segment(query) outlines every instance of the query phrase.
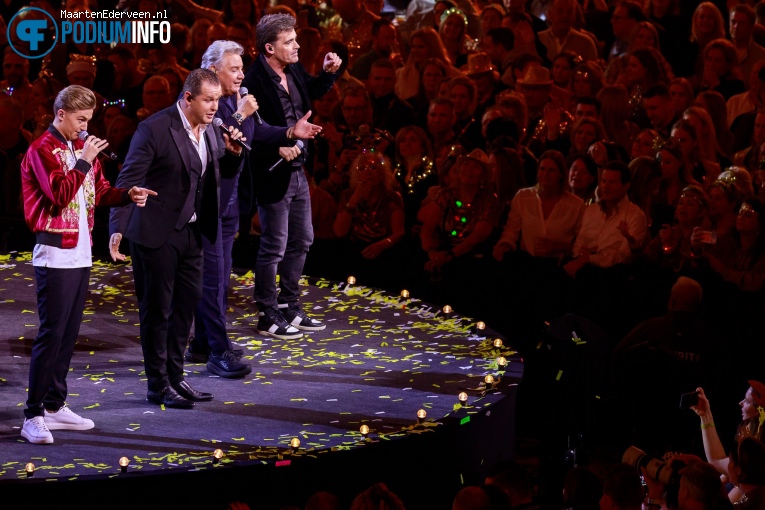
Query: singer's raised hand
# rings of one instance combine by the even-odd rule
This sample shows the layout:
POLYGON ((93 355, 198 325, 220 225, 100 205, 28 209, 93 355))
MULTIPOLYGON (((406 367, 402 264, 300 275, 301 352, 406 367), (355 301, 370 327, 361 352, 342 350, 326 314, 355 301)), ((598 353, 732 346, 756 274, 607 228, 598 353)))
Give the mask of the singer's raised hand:
POLYGON ((331 52, 326 54, 323 64, 323 71, 330 73, 336 73, 339 69, 342 64, 342 59, 335 53, 331 52))
POLYGON ((149 189, 133 186, 128 192, 129 196, 134 203, 139 207, 144 207, 149 196, 157 196, 157 192, 149 189))
POLYGON ((290 147, 280 147, 278 152, 279 152, 280 157, 287 161, 291 161, 296 158, 301 154, 301 149, 297 146, 292 146, 290 147))
POLYGON ((237 91, 237 112, 241 113, 245 118, 252 116, 259 108, 259 106, 254 96, 250 94, 241 97, 237 91))
POLYGON ((292 136, 297 139, 312 139, 321 132, 322 128, 323 127, 307 122, 313 112, 309 110, 303 117, 299 119, 297 123, 295 124, 292 136))
POLYGON ((86 138, 80 158, 91 164, 92 164, 100 152, 104 150, 109 145, 107 140, 98 138, 91 135, 86 138))

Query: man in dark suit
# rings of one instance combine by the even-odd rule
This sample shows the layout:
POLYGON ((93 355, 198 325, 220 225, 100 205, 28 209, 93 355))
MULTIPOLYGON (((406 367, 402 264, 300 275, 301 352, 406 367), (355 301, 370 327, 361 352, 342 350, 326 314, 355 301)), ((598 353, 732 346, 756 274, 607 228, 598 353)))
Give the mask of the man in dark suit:
MULTIPOLYGON (((300 330, 317 331, 325 328, 322 323, 307 316, 299 304, 299 282, 308 249, 313 241, 309 190, 304 168, 313 144, 308 143, 300 156, 288 163, 280 163, 272 172, 271 167, 279 158, 277 146, 265 147, 259 157, 251 160, 256 182, 256 197, 262 233, 256 264, 256 279, 254 295, 260 315, 257 329, 261 334, 284 339, 301 338, 300 330), (278 269, 281 289, 277 300, 276 277, 278 269)), ((311 111, 311 100, 321 97, 332 87, 342 61, 335 53, 328 53, 325 58, 322 72, 317 76, 310 76, 298 61, 298 45, 296 41, 295 18, 286 14, 265 15, 257 25, 257 48, 260 54, 246 74, 243 85, 261 101, 260 114, 264 121, 274 126, 288 126, 293 134, 296 122, 311 111)))
POLYGON ((241 163, 242 149, 231 140, 241 138, 241 132, 234 128, 230 138, 211 126, 222 93, 219 79, 213 71, 198 68, 190 73, 184 85, 181 100, 140 123, 117 181, 123 186, 134 183, 149 187, 158 193, 142 210, 129 206, 113 209, 110 221, 110 249, 113 260, 125 260, 118 247, 123 235, 129 240, 139 309, 140 329, 148 387, 147 397, 150 402, 175 408, 192 408, 195 401, 212 400, 212 394, 196 391, 183 378, 183 355, 195 310, 202 291, 202 235, 214 240, 217 235, 220 176, 234 174, 241 163))

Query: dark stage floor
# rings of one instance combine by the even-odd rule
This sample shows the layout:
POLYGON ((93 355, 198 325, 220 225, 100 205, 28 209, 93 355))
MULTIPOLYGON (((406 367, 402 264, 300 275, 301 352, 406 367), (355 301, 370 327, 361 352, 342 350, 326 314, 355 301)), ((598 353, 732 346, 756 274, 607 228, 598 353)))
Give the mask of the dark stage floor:
MULTIPOLYGON (((496 349, 491 342, 496 337, 476 335, 475 321, 425 304, 360 286, 305 278, 303 303, 309 311, 329 324, 326 330, 295 340, 275 340, 255 334, 257 318, 252 305, 252 274, 232 276, 233 293, 229 300, 229 330, 232 341, 245 350, 245 358, 254 371, 243 379, 229 380, 210 375, 203 364, 187 365, 188 379, 194 387, 214 393, 216 398, 189 411, 160 408, 147 402, 131 266, 97 263, 93 268, 89 298, 69 377, 69 406, 96 423, 96 428, 86 432, 55 431, 53 445, 31 445, 20 437, 31 346, 37 331, 34 276, 28 253, 16 259, 0 258, 0 483, 24 479, 24 465, 32 461, 37 467, 35 479, 71 480, 119 474, 118 458, 129 457, 131 471, 150 472, 211 468, 213 449, 224 450, 223 465, 275 462, 295 437, 302 442, 297 457, 320 458, 338 451, 364 448, 358 428, 367 423, 377 444, 440 428, 436 426, 414 428, 417 409, 427 409, 428 419, 443 423, 485 410, 513 392, 522 375, 522 361, 511 348, 496 349), (483 378, 488 373, 497 374, 496 357, 501 354, 510 362, 497 391, 484 393, 483 378), (462 391, 469 393, 468 409, 460 409, 457 396, 462 391)), ((512 423, 498 424, 512 431, 512 423)))

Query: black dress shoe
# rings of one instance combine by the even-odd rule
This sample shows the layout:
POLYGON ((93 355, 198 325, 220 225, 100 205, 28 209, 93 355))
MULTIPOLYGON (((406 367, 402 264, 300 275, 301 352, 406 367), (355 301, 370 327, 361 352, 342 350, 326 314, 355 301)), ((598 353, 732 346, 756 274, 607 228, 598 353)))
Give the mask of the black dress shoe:
POLYGON ((196 402, 211 401, 214 397, 212 394, 195 390, 184 380, 173 385, 173 387, 178 394, 189 401, 196 402))
POLYGON ((155 391, 149 390, 147 394, 147 400, 152 403, 159 405, 164 405, 169 408, 190 409, 194 407, 194 403, 178 394, 174 388, 167 386, 155 391))

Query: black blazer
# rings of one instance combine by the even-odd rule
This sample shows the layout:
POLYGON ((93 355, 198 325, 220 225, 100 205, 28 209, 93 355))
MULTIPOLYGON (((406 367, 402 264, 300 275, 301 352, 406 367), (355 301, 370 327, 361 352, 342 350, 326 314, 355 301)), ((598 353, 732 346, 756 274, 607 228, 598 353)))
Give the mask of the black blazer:
MULTIPOLYGON (((282 199, 288 187, 291 173, 287 165, 282 165, 272 172, 266 170, 279 159, 278 151, 279 144, 261 147, 256 157, 252 154, 250 159, 255 180, 255 196, 259 203, 273 203, 282 199)), ((266 69, 267 64, 263 56, 259 55, 248 70, 242 83, 257 99, 259 106, 258 112, 264 121, 272 126, 287 126, 286 117, 282 108, 275 84, 266 69)), ((329 91, 337 78, 337 74, 322 71, 316 76, 309 75, 300 63, 288 65, 284 72, 291 73, 306 112, 313 109, 311 101, 321 97, 329 91)), ((313 149, 313 144, 310 140, 307 146, 310 155, 313 149)))
MULTIPOLYGON (((149 197, 144 208, 140 208, 132 204, 119 208, 113 208, 110 217, 110 234, 121 233, 130 240, 149 248, 158 248, 167 241, 172 233, 184 227, 180 216, 192 187, 192 178, 196 180, 202 166, 185 131, 176 103, 153 115, 139 124, 117 181, 121 187, 141 186, 156 191, 159 195, 149 197)), ((225 152, 225 145, 219 130, 210 125, 204 133, 207 142, 208 158, 212 162, 207 167, 207 172, 213 171, 213 175, 205 175, 203 181, 207 183, 204 201, 210 204, 213 218, 198 218, 203 229, 217 225, 216 213, 219 202, 221 173, 232 176, 237 170, 242 158, 225 152)), ((203 231, 205 235, 214 239, 214 232, 203 231)))

